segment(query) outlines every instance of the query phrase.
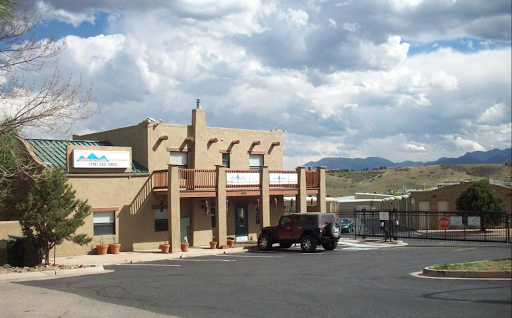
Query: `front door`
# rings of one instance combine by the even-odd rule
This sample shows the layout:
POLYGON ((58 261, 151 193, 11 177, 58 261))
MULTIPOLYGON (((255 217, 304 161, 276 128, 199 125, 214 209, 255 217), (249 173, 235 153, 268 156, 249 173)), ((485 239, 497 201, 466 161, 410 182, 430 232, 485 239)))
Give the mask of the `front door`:
POLYGON ((247 241, 248 239, 248 205, 246 204, 235 204, 235 232, 236 240, 239 241, 247 241))

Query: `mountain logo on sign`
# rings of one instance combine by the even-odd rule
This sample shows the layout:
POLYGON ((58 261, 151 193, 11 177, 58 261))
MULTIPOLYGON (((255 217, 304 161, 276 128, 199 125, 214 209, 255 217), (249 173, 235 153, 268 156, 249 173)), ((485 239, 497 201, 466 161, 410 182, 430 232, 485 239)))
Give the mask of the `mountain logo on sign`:
POLYGON ((93 153, 91 153, 88 157, 80 156, 77 161, 82 162, 109 162, 109 160, 104 156, 103 156, 100 158, 99 158, 93 153))

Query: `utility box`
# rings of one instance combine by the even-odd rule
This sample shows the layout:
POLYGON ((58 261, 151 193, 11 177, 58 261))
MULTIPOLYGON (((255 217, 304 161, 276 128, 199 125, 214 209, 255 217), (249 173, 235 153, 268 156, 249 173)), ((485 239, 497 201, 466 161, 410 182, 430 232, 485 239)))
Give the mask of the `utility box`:
POLYGON ((9 235, 9 239, 7 241, 7 262, 10 266, 15 267, 34 267, 40 265, 42 262, 42 254, 41 249, 34 244, 29 242, 25 237, 21 236, 13 236, 9 235))

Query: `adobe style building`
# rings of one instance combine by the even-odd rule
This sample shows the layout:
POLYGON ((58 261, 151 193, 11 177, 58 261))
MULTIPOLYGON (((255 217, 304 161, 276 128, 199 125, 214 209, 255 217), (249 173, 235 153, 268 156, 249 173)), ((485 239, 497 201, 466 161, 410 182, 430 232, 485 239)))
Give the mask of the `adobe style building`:
MULTIPOLYGON (((121 243, 121 251, 156 249, 165 242, 171 243, 171 252, 180 251, 180 243, 187 242, 192 246, 208 246, 214 236, 219 245, 226 245, 228 236, 240 241, 256 240, 261 228, 277 223, 281 215, 285 213, 283 196, 294 196, 298 213, 309 210, 326 211, 325 170, 322 166, 313 171, 300 166, 293 170, 283 170, 282 130, 265 131, 208 127, 206 123, 206 114, 198 99, 197 107, 192 110, 192 123, 188 125, 167 124, 149 118, 136 125, 83 135, 74 135, 72 140, 47 140, 33 139, 24 141, 33 159, 43 166, 61 166, 66 171, 69 184, 75 189, 77 198, 88 201, 92 212, 78 232, 85 233, 94 239, 91 244, 84 247, 67 242, 57 247, 56 253, 61 256, 94 253, 96 245, 102 243, 121 243), (316 206, 307 206, 306 198, 310 195, 316 196, 316 206)), ((0 239, 6 239, 8 234, 19 235, 21 231, 17 221, 0 222, 0 239)))
MULTIPOLYGON (((460 194, 471 186, 474 182, 464 182, 456 184, 446 185, 433 190, 425 191, 410 191, 411 205, 411 211, 437 211, 441 212, 456 211, 456 199, 460 194)), ((490 184, 491 188, 496 192, 496 194, 504 199, 506 204, 506 214, 512 214, 512 193, 511 188, 503 185, 490 184)))

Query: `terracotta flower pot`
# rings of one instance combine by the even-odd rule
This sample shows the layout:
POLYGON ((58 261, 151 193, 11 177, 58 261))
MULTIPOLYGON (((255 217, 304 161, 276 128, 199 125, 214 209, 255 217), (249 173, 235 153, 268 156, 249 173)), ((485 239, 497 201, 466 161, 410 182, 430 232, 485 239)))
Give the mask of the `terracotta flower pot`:
POLYGON ((113 243, 108 245, 108 253, 113 254, 118 254, 120 249, 121 244, 117 243, 113 243))
POLYGON ((161 246, 160 244, 160 248, 162 252, 163 253, 169 253, 170 245, 168 244, 162 244, 161 246))
POLYGON ((188 252, 189 243, 181 243, 181 251, 184 252, 188 252))
POLYGON ((212 241, 208 242, 210 243, 210 248, 212 249, 216 249, 217 243, 217 242, 212 241))
POLYGON ((232 240, 228 239, 227 242, 227 246, 228 244, 229 248, 233 248, 234 246, 235 240, 232 240))
POLYGON ((96 246, 96 247, 98 255, 103 255, 107 254, 108 246, 109 245, 103 244, 99 244, 97 245, 96 246))

